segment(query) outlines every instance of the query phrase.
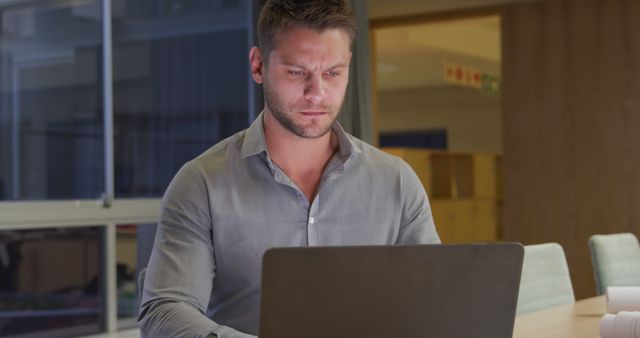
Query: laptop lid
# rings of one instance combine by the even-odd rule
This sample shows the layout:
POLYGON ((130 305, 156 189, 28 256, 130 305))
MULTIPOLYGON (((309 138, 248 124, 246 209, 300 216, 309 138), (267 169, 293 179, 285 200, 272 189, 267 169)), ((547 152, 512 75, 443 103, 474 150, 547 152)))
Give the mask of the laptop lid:
POLYGON ((263 263, 259 338, 312 338, 316 337, 349 338, 365 338, 486 337, 506 338, 512 336, 523 255, 523 246, 514 242, 489 244, 328 247, 272 248, 265 253, 263 263))

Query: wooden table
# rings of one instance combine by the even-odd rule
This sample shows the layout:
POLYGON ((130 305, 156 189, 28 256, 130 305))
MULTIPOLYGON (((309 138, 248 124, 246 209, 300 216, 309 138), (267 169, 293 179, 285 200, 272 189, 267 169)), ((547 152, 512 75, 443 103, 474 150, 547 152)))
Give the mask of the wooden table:
POLYGON ((599 328, 600 320, 606 311, 606 301, 605 296, 598 296, 577 301, 573 304, 568 304, 521 315, 516 317, 513 338, 536 338, 540 337, 551 338, 590 338, 599 337, 599 328))
MULTIPOLYGON (((513 338, 594 338, 599 337, 599 328, 600 320, 606 311, 606 303, 605 296, 599 296, 578 301, 573 304, 563 305, 526 314, 522 315, 516 317, 513 338)), ((84 338, 140 338, 140 333, 136 328, 115 333, 95 335, 84 338)))
POLYGON ((139 329, 135 328, 136 329, 129 329, 116 332, 112 333, 106 333, 88 336, 80 337, 83 338, 140 338, 141 336, 139 329))

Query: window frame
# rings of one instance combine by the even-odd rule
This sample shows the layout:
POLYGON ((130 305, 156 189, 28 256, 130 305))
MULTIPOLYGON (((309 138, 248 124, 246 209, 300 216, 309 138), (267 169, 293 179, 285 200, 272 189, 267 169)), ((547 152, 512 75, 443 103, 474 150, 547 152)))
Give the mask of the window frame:
MULTIPOLYGON (((161 198, 115 198, 114 169, 114 136, 112 34, 112 0, 98 0, 101 6, 102 14, 102 62, 101 66, 103 91, 102 104, 104 123, 104 192, 100 199, 49 200, 35 201, 0 201, 0 231, 84 227, 101 227, 104 232, 103 241, 102 267, 104 271, 101 282, 105 285, 104 292, 105 315, 102 332, 115 332, 121 329, 134 327, 138 324, 134 318, 117 319, 116 226, 122 224, 146 224, 158 222, 161 209, 161 198)), ((247 119, 250 124, 258 114, 262 101, 261 91, 249 75, 246 80, 250 83, 248 88, 247 119)), ((247 0, 247 18, 246 22, 248 49, 254 45, 255 37, 254 28, 261 0, 247 0)), ((29 5, 58 3, 62 0, 0 0, 0 9, 29 5)))

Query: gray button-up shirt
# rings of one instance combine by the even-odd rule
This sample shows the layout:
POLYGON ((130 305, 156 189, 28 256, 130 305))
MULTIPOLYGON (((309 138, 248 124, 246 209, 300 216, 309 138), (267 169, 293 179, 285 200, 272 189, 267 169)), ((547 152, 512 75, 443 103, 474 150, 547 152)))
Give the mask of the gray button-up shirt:
POLYGON ((249 128, 217 144, 182 167, 169 186, 163 200, 162 213, 153 250, 148 267, 139 319, 143 336, 162 337, 205 337, 211 332, 220 337, 249 337, 258 331, 262 255, 268 248, 290 246, 369 245, 439 243, 426 193, 414 172, 404 161, 383 152, 345 133, 337 122, 332 128, 339 142, 339 150, 332 158, 323 173, 316 197, 311 204, 302 192, 270 158, 267 150, 261 115, 249 128))

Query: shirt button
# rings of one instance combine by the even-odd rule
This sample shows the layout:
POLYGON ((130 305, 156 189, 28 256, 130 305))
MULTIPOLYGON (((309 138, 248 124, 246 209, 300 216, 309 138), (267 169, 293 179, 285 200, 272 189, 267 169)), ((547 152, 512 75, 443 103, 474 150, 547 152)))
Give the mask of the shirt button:
POLYGON ((310 217, 309 220, 309 224, 314 224, 316 220, 315 219, 314 217, 310 217))

